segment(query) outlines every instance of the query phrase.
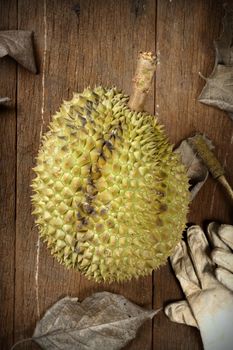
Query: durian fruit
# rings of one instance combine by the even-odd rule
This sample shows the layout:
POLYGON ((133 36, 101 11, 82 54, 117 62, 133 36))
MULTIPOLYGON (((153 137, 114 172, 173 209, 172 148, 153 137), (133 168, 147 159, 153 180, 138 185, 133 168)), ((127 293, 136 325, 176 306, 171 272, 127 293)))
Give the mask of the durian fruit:
MULTIPOLYGON (((155 117, 145 112, 134 111, 128 107, 129 97, 114 88, 109 89, 100 86, 93 89, 87 88, 81 93, 75 93, 71 101, 63 103, 59 112, 54 115, 49 126, 49 131, 44 135, 37 159, 37 164, 34 169, 36 176, 32 183, 34 212, 41 237, 47 244, 54 256, 68 268, 73 267, 80 271, 89 278, 93 278, 97 281, 122 281, 151 273, 153 269, 164 263, 180 239, 185 226, 189 200, 188 181, 184 167, 180 162, 179 156, 173 152, 161 125, 159 125, 155 117)), ((135 99, 141 105, 136 109, 140 109, 142 104, 140 98, 135 99)))

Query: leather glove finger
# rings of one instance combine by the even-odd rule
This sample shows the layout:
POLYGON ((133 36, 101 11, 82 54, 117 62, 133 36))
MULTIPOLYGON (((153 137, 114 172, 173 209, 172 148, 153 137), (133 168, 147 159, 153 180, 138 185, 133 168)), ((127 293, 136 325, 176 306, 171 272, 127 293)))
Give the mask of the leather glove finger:
POLYGON ((221 225, 215 222, 211 222, 208 226, 207 231, 207 236, 210 242, 212 247, 215 248, 221 248, 225 250, 230 252, 231 251, 227 245, 221 240, 218 234, 219 229, 221 225))
POLYGON ((197 276, 202 288, 206 289, 205 288, 216 285, 216 279, 214 275, 214 265, 210 257, 210 250, 208 242, 204 233, 199 226, 192 226, 188 229, 187 234, 188 246, 189 246, 191 258, 196 272, 197 276))
POLYGON ((196 321, 194 316, 193 315, 190 307, 187 301, 183 300, 181 301, 172 303, 166 306, 164 311, 167 316, 171 321, 176 322, 182 324, 184 324, 198 328, 199 328, 196 321))
POLYGON ((170 259, 173 269, 177 277, 186 296, 187 297, 192 294, 198 292, 200 289, 199 281, 198 280, 192 263, 190 258, 188 254, 186 245, 184 241, 181 241, 176 247, 174 252, 170 259))
POLYGON ((218 234, 223 241, 224 242, 233 250, 233 226, 231 225, 221 225, 219 229, 218 234))
POLYGON ((215 272, 216 277, 220 283, 221 283, 226 287, 233 292, 233 274, 225 269, 220 267, 216 269, 215 272))
POLYGON ((229 271, 233 273, 233 255, 231 252, 227 252, 223 249, 219 248, 217 248, 213 250, 211 254, 212 260, 220 267, 222 267, 229 271))

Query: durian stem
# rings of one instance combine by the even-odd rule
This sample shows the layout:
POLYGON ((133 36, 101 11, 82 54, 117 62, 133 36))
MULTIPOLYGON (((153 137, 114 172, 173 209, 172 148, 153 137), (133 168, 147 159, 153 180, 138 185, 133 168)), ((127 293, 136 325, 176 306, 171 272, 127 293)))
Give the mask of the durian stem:
POLYGON ((143 111, 146 98, 149 91, 154 74, 156 67, 157 60, 155 56, 150 52, 140 52, 137 64, 136 72, 133 81, 132 93, 129 101, 128 105, 132 110, 139 111, 143 111))

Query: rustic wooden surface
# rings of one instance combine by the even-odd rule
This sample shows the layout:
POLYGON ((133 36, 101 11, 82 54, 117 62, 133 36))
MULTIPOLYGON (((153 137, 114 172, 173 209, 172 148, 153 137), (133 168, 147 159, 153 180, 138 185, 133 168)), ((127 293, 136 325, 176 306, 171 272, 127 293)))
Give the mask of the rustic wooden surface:
MULTIPOLYGON (((169 301, 182 298, 181 290, 168 265, 155 272, 154 276, 123 284, 101 285, 90 282, 74 271, 67 271, 54 260, 39 239, 31 214, 30 185, 41 133, 45 131, 52 114, 57 110, 63 99, 71 99, 73 91, 80 91, 88 85, 103 84, 109 86, 114 84, 130 93, 130 81, 134 71, 137 54, 139 50, 153 50, 161 57, 154 85, 147 102, 147 110, 158 115, 159 121, 163 123, 172 142, 177 143, 196 130, 207 133, 216 146, 216 152, 226 169, 227 177, 233 184, 233 154, 232 150, 233 136, 233 124, 225 113, 198 103, 196 99, 204 84, 197 72, 207 76, 211 71, 214 61, 213 41, 220 34, 223 1, 153 0, 80 0, 45 0, 41 1, 25 0, 0 0, 0 30, 17 29, 33 30, 39 75, 32 75, 9 58, 0 59, 0 96, 9 96, 12 100, 10 108, 0 110, 1 148, 0 196, 1 200, 0 267, 0 349, 8 349, 15 341, 31 336, 37 320, 42 316, 46 309, 63 296, 69 294, 83 299, 95 291, 105 290, 120 293, 135 302, 146 307, 159 307, 169 301)), ((140 330, 137 338, 125 349, 166 350, 193 350, 202 349, 200 337, 195 329, 171 323, 161 312, 153 322, 148 322, 140 330)), ((230 223, 232 214, 221 189, 213 180, 209 179, 206 185, 193 202, 190 209, 189 221, 205 225, 207 221, 213 219, 230 223)), ((29 343, 18 349, 37 349, 36 345, 29 343)))

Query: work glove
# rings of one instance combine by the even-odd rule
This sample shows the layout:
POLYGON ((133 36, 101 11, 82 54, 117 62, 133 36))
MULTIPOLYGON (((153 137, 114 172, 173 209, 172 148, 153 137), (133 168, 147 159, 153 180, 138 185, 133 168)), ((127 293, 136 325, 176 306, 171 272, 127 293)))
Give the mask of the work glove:
POLYGON ((233 226, 227 225, 219 225, 215 223, 211 223, 208 227, 207 233, 209 240, 214 248, 211 253, 210 259, 210 248, 208 242, 204 233, 199 226, 193 226, 188 229, 187 234, 187 244, 183 241, 178 244, 173 255, 170 259, 173 269, 186 296, 187 300, 185 300, 168 305, 165 309, 166 314, 172 321, 198 327, 200 331, 205 350, 233 350, 233 256, 232 252, 233 246, 233 226))

